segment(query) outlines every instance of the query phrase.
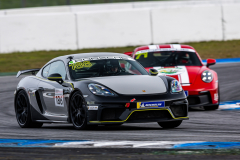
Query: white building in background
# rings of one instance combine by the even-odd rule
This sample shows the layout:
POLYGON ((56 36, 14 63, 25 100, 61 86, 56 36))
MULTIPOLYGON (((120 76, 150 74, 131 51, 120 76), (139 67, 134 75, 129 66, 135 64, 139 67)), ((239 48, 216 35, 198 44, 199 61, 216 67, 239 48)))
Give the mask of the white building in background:
POLYGON ((52 50, 71 50, 87 48, 101 48, 114 47, 131 46, 164 43, 189 42, 219 40, 217 41, 225 40, 240 39, 240 20, 240 0, 203 0, 199 1, 192 0, 188 1, 162 1, 116 3, 84 5, 78 5, 16 9, 0 10, 0 53, 9 53, 17 51, 52 50))

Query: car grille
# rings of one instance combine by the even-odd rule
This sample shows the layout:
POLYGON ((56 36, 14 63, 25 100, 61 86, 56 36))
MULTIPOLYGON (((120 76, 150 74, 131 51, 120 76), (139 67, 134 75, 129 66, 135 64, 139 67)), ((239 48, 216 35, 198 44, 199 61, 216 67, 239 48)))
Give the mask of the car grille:
POLYGON ((185 104, 181 105, 174 105, 170 106, 170 108, 173 113, 175 117, 183 117, 187 116, 187 105, 183 105, 185 104))
POLYGON ((154 119, 170 119, 172 118, 168 111, 166 110, 154 110, 150 111, 137 111, 132 113, 128 120, 130 121, 133 120, 139 120, 154 119))
POLYGON ((109 120, 115 121, 119 120, 120 115, 127 109, 124 108, 107 108, 102 110, 101 119, 103 121, 107 121, 105 120, 111 121, 109 120))
POLYGON ((189 105, 193 105, 202 104, 210 103, 211 101, 209 97, 210 97, 207 93, 206 95, 202 95, 190 96, 187 98, 189 103, 189 105))

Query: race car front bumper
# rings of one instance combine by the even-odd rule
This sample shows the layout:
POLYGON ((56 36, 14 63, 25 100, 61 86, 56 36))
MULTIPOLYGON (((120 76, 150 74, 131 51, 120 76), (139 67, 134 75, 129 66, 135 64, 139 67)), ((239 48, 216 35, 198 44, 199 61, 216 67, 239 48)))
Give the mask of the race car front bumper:
POLYGON ((150 107, 138 108, 136 102, 132 102, 128 108, 126 108, 125 103, 110 104, 108 103, 102 103, 98 105, 98 110, 94 111, 92 110, 88 110, 88 124, 106 124, 127 123, 131 123, 152 122, 175 121, 176 120, 185 120, 189 119, 188 116, 188 102, 184 99, 180 100, 170 101, 165 101, 165 106, 160 108, 158 107, 150 107))
POLYGON ((208 91, 204 93, 199 95, 189 95, 187 98, 189 105, 189 107, 195 107, 206 106, 217 105, 218 103, 213 104, 210 92, 208 91))

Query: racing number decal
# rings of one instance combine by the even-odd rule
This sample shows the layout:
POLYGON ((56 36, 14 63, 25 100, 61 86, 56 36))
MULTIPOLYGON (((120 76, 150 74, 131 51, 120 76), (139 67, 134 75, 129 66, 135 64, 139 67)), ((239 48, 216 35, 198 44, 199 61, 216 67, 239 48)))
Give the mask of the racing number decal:
POLYGON ((65 107, 64 106, 64 101, 63 96, 64 98, 63 93, 63 89, 55 89, 55 106, 65 107))
POLYGON ((145 53, 136 54, 136 59, 139 59, 143 54, 144 58, 147 58, 148 56, 148 52, 147 52, 145 53))

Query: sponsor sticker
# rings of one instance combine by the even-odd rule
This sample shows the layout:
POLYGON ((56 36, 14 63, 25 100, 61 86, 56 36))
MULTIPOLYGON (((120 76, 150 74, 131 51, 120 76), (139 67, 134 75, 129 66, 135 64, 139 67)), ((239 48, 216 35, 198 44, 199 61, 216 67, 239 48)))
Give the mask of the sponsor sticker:
POLYGON ((88 110, 98 110, 98 106, 88 106, 88 110))
POLYGON ((184 73, 186 71, 182 68, 178 67, 174 68, 176 67, 172 68, 162 68, 158 69, 159 73, 165 74, 168 75, 176 75, 184 73))
POLYGON ((137 108, 144 108, 159 107, 165 107, 165 102, 163 101, 159 101, 157 102, 138 102, 137 104, 137 108))
POLYGON ((64 99, 63 93, 63 89, 55 89, 55 106, 65 107, 64 106, 64 100, 63 97, 64 99))
POLYGON ((190 84, 188 72, 186 66, 177 66, 175 67, 154 67, 154 69, 158 70, 160 76, 161 75, 167 76, 165 75, 172 76, 176 76, 173 78, 176 78, 182 85, 183 86, 189 86, 190 84))
POLYGON ((70 62, 69 63, 69 67, 72 67, 72 70, 84 68, 88 68, 92 66, 92 63, 90 61, 86 61, 73 63, 73 61, 72 61, 70 62))

